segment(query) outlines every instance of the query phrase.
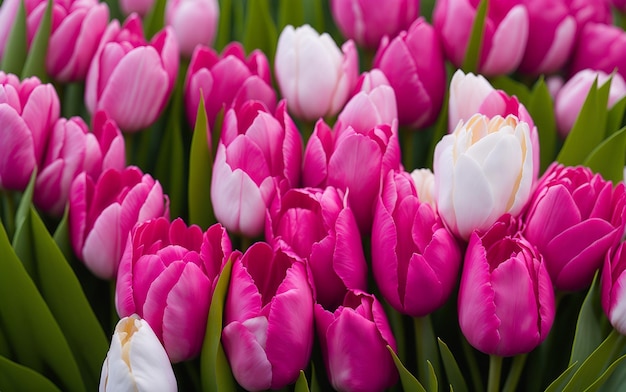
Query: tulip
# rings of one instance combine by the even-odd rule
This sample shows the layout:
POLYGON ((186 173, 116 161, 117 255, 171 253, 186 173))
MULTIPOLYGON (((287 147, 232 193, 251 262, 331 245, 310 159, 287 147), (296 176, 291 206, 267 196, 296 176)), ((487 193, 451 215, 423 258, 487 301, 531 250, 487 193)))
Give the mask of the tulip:
MULTIPOLYGON (((485 20, 485 24, 478 64, 478 72, 488 75, 499 75, 511 73, 518 67, 522 59, 528 38, 529 32, 529 17, 527 9, 522 0, 507 1, 498 0, 490 2, 485 20)), ((434 26, 441 39, 446 56, 456 67, 460 67, 465 59, 471 31, 477 14, 478 2, 467 0, 437 0, 433 15, 434 26)))
POLYGON ((524 235, 542 254, 555 287, 560 290, 571 291, 581 290, 590 284, 596 271, 601 265, 604 255, 623 233, 621 214, 626 198, 624 183, 620 183, 614 190, 611 182, 604 180, 601 175, 595 174, 587 167, 567 167, 556 163, 551 165, 540 180, 533 194, 524 218, 526 225, 524 235))
POLYGON ((320 35, 308 25, 295 28, 289 25, 284 28, 279 37, 275 57, 275 74, 282 96, 286 99, 290 111, 297 117, 303 120, 313 121, 323 116, 332 116, 338 113, 345 103, 354 88, 358 75, 358 58, 356 48, 352 40, 345 42, 340 50, 330 36, 326 32, 320 35))
POLYGON ((267 215, 265 236, 268 242, 293 252, 308 263, 316 301, 327 308, 334 308, 340 305, 347 291, 351 289, 365 290, 367 283, 367 267, 358 226, 351 210, 347 205, 347 197, 340 191, 332 187, 322 188, 289 189, 284 195, 276 196, 267 215))
MULTIPOLYGON (((555 116, 559 132, 562 138, 565 138, 573 127, 588 94, 593 84, 597 81, 598 87, 604 85, 609 79, 609 75, 601 71, 595 71, 587 69, 577 73, 563 85, 556 96, 555 103, 555 116)), ((626 83, 620 74, 615 74, 611 76, 609 96, 607 105, 607 109, 611 109, 617 101, 626 96, 626 83)))
POLYGON ((110 169, 103 173, 96 181, 83 172, 73 182, 70 189, 69 212, 69 234, 73 249, 78 258, 82 260, 90 271, 102 279, 112 279, 116 277, 120 261, 132 228, 137 224, 153 218, 168 215, 167 197, 163 195, 160 183, 147 174, 143 174, 138 168, 130 166, 122 171, 110 169))
POLYGON ((624 306, 626 298, 625 296, 626 292, 624 289, 626 276, 626 242, 622 242, 610 250, 606 255, 602 269, 600 284, 601 290, 601 301, 603 309, 611 324, 615 329, 623 335, 626 334, 626 307, 624 306))
POLYGON ((0 60, 2 60, 6 44, 9 36, 13 27, 14 20, 16 19, 17 12, 20 4, 20 0, 3 0, 0 4, 0 60))
POLYGON ((387 346, 396 351, 396 342, 387 319, 383 308, 373 295, 357 291, 350 291, 346 295, 342 305, 333 312, 325 309, 319 304, 315 304, 315 321, 325 365, 329 379, 334 389, 340 391, 382 391, 394 385, 399 377, 397 371, 387 346))
POLYGON ((399 125, 415 128, 421 128, 432 124, 437 117, 441 108, 446 87, 446 73, 442 48, 433 28, 422 18, 418 18, 410 27, 391 40, 384 38, 375 56, 373 66, 380 69, 385 74, 394 90, 396 95, 399 125))
POLYGON ((459 324, 464 335, 472 346, 488 355, 511 356, 530 352, 544 340, 550 331, 555 315, 555 301, 553 288, 542 257, 529 242, 516 231, 515 223, 511 222, 510 216, 505 216, 483 233, 473 232, 466 252, 459 290, 458 303, 459 324))
POLYGON ((370 0, 333 0, 330 5, 333 19, 344 37, 354 40, 358 45, 374 50, 378 48, 381 39, 385 36, 395 37, 401 30, 406 30, 419 15, 419 0, 401 0, 387 1, 382 7, 379 2, 370 0))
POLYGON ((103 109, 119 126, 124 132, 134 132, 151 125, 163 110, 169 98, 177 75, 179 62, 178 46, 172 30, 168 27, 156 34, 150 43, 145 41, 139 16, 134 14, 127 18, 121 28, 117 19, 110 23, 105 32, 89 69, 85 87, 85 103, 91 114, 103 109))
POLYGON ((59 116, 60 110, 59 99, 53 86, 49 84, 43 84, 35 77, 28 78, 21 81, 14 75, 0 71, 0 125, 0 166, 0 189, 7 189, 23 191, 26 187, 35 167, 41 164, 50 133, 59 116))
POLYGON ((626 49, 626 33, 620 27, 607 25, 599 23, 588 23, 583 29, 578 40, 571 62, 570 72, 573 74, 587 68, 604 72, 609 74, 616 70, 624 78, 626 78, 626 58, 623 54, 626 49))
POLYGON ((197 45, 212 45, 216 35, 219 16, 219 6, 217 0, 169 0, 166 5, 165 18, 166 25, 172 26, 178 42, 181 53, 186 57, 190 57, 197 45))
POLYGON ((410 174, 416 188, 418 198, 421 203, 427 203, 431 206, 434 211, 436 211, 436 200, 434 192, 434 188, 435 180, 433 172, 429 169, 415 169, 410 174))
POLYGON ((626 0, 611 0, 610 2, 612 6, 622 13, 626 13, 626 0))
POLYGON ((269 64, 265 55, 260 50, 255 50, 246 58, 243 47, 240 43, 234 42, 226 46, 220 56, 213 49, 203 46, 198 46, 193 53, 186 77, 184 89, 187 117, 191 124, 195 124, 201 93, 204 98, 204 102, 210 128, 212 129, 217 115, 223 107, 226 111, 232 107, 239 108, 248 100, 255 100, 263 102, 272 113, 275 109, 276 103, 276 97, 271 85, 269 64))
POLYGON ((86 149, 84 165, 85 172, 95 181, 99 178, 100 174, 109 169, 114 169, 122 172, 126 166, 125 159, 125 146, 124 139, 119 128, 114 121, 109 118, 105 112, 99 110, 92 119, 93 126, 92 132, 86 135, 86 149))
POLYGON ((124 15, 128 16, 134 13, 137 14, 143 18, 149 13, 154 6, 156 0, 119 0, 120 9, 124 15))
POLYGON ((234 376, 238 383, 247 390, 256 391, 270 389, 280 389, 296 381, 300 371, 305 369, 308 365, 313 344, 313 297, 308 281, 306 267, 302 261, 281 250, 274 251, 267 243, 257 242, 250 247, 242 257, 236 258, 233 264, 230 284, 225 306, 224 320, 225 326, 222 332, 222 342, 234 376))
POLYGON ((580 32, 585 25, 591 22, 595 23, 612 24, 612 17, 610 4, 610 0, 603 0, 599 1, 595 0, 565 0, 568 5, 571 13, 577 21, 577 31, 580 32))
POLYGON ((576 20, 563 0, 546 1, 542 0, 525 0, 529 18, 529 26, 528 43, 518 70, 522 73, 536 75, 543 73, 553 73, 559 71, 570 58, 577 35, 577 25, 576 20))
POLYGON ((439 214, 444 222, 453 233, 466 241, 474 230, 487 230, 502 214, 509 213, 515 216, 519 214, 529 198, 534 181, 535 166, 529 126, 512 115, 506 117, 496 116, 490 119, 486 116, 478 114, 471 117, 467 123, 460 122, 454 132, 445 136, 436 146, 434 160, 435 192, 439 214))
POLYGON ((265 210, 270 204, 278 189, 288 189, 298 186, 302 156, 302 140, 297 128, 286 112, 284 100, 279 104, 274 117, 262 103, 255 101, 248 101, 237 111, 231 108, 226 114, 213 168, 211 191, 211 200, 216 218, 230 231, 250 237, 254 237, 262 233, 265 219, 265 210))
POLYGON ((99 388, 99 392, 113 391, 118 392, 177 391, 177 383, 172 367, 165 351, 149 324, 135 315, 121 319, 117 324, 112 338, 111 345, 103 364, 99 388))
POLYGON ((170 224, 166 218, 161 217, 141 223, 133 229, 130 241, 123 254, 118 273, 115 301, 117 310, 121 318, 136 313, 149 323, 165 348, 171 361, 176 362, 189 360, 197 356, 200 352, 205 334, 209 308, 217 279, 231 252, 231 243, 225 229, 219 224, 212 225, 205 233, 196 225, 187 226, 179 217, 170 224))

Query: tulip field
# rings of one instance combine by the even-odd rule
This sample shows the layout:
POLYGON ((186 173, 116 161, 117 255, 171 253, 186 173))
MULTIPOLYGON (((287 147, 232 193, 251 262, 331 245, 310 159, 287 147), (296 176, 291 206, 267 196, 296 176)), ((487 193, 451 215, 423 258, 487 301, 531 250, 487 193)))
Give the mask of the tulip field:
POLYGON ((0 391, 312 391, 523 392, 626 391, 626 0, 0 0, 0 391))

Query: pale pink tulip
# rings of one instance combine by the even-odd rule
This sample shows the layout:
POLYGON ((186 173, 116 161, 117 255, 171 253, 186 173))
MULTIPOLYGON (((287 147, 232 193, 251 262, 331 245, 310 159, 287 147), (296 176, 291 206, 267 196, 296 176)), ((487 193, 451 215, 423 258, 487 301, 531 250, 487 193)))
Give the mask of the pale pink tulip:
POLYGON ((165 16, 165 23, 173 28, 182 55, 190 58, 194 50, 197 45, 203 45, 212 46, 217 32, 218 21, 219 17, 219 5, 217 0, 168 0, 166 5, 165 16))

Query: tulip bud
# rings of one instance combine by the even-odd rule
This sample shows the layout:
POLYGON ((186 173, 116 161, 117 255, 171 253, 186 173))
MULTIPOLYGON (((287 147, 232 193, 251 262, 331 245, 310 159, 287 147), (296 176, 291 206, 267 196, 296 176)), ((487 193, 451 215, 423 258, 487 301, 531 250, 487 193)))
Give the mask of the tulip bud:
POLYGON ((99 110, 92 119, 93 127, 92 132, 86 135, 86 150, 84 166, 85 171, 94 181, 97 180, 101 173, 110 169, 121 171, 126 167, 125 159, 125 146, 124 139, 119 128, 114 121, 109 118, 105 112, 99 110))
POLYGON ((330 36, 326 32, 320 35, 307 24, 296 29, 288 24, 281 33, 277 45, 275 60, 275 73, 282 96, 286 99, 290 111, 297 117, 304 120, 312 121, 324 116, 331 116, 337 114, 347 100, 355 85, 358 75, 358 61, 357 52, 353 42, 349 41, 344 44, 340 50, 330 36))
POLYGON ((626 242, 622 242, 606 253, 602 270, 600 283, 601 287, 601 301, 603 309, 611 324, 615 329, 623 335, 626 334, 626 300, 625 282, 626 276, 626 242))
POLYGON ((623 54, 626 50, 626 33, 620 27, 598 23, 588 23, 582 30, 572 57, 570 71, 572 74, 587 68, 604 72, 610 74, 616 70, 623 78, 626 78, 626 58, 623 54))
POLYGON ((165 18, 165 24, 172 27, 178 41, 181 54, 190 58, 196 45, 203 45, 212 46, 216 35, 219 16, 219 6, 217 0, 169 0, 166 5, 165 18))
POLYGON ((178 70, 179 62, 178 46, 172 30, 168 27, 156 34, 149 43, 145 40, 139 16, 133 14, 127 18, 121 28, 117 19, 110 23, 105 32, 89 69, 85 86, 85 103, 91 114, 103 109, 119 126, 124 132, 135 132, 151 125, 163 111, 174 85, 178 70))
POLYGON ((474 230, 486 230, 504 213, 519 214, 529 198, 534 181, 535 165, 529 127, 527 123, 518 120, 515 116, 509 115, 505 118, 498 116, 491 118, 478 114, 471 117, 467 123, 460 122, 454 132, 445 136, 436 146, 434 160, 435 192, 439 214, 444 222, 453 233, 466 241, 474 230))
POLYGON ((473 232, 466 252, 459 290, 458 304, 459 324, 464 335, 472 346, 489 355, 512 356, 530 352, 544 340, 550 331, 555 315, 555 299, 550 277, 541 256, 530 243, 519 234, 510 216, 505 216, 483 233, 473 232))
POLYGON ((120 392, 177 391, 176 379, 170 362, 164 349, 148 323, 135 315, 121 319, 117 324, 112 338, 111 345, 103 364, 99 388, 99 392, 120 392))
POLYGON ((282 388, 296 381, 300 371, 308 366, 313 344, 313 298, 307 275, 305 264, 300 260, 281 250, 274 251, 267 243, 257 242, 250 247, 243 256, 236 259, 233 264, 230 284, 225 306, 224 320, 225 324, 222 334, 222 342, 236 380, 243 388, 253 391, 282 388))

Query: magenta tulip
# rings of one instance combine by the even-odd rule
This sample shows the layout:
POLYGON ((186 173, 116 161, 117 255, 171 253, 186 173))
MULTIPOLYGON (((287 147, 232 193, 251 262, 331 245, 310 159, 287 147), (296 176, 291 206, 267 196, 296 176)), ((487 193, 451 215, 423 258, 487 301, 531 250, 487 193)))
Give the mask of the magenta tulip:
MULTIPOLYGON (((490 1, 486 17, 481 49, 478 64, 478 72, 488 75, 499 75, 511 73, 518 67, 522 59, 528 38, 529 30, 529 14, 522 0, 506 1, 500 0, 490 1)), ((478 2, 470 0, 441 0, 436 2, 436 6, 433 13, 433 20, 434 26, 441 39, 446 56, 455 66, 460 67, 465 59, 471 31, 477 12, 478 2)))
POLYGON ((601 301, 603 309, 613 327, 623 335, 626 334, 626 242, 622 242, 613 248, 606 254, 602 270, 600 283, 601 291, 601 301))
POLYGON ((278 189, 288 189, 299 185, 302 155, 302 140, 299 132, 287 113, 284 101, 279 104, 274 117, 262 103, 255 101, 248 101, 239 110, 231 109, 226 113, 214 163, 211 190, 211 200, 216 218, 230 231, 252 237, 262 234, 265 220, 265 210, 270 204, 278 189))
POLYGON ((212 130, 217 115, 223 107, 226 111, 232 107, 239 108, 248 100, 256 100, 264 103, 268 108, 270 112, 274 111, 276 104, 276 95, 271 86, 270 70, 267 58, 261 51, 255 50, 246 58, 244 48, 240 43, 234 42, 226 46, 220 56, 214 50, 204 46, 198 46, 192 56, 187 73, 184 87, 187 118, 191 124, 195 124, 196 117, 201 94, 204 98, 204 102, 209 124, 212 130))
POLYGON ((438 309, 446 302, 456 285, 458 273, 461 262, 461 250, 454 237, 445 227, 429 203, 421 203, 411 176, 407 172, 390 172, 384 177, 382 189, 376 203, 372 234, 372 260, 373 274, 384 298, 399 312, 415 317, 423 317, 438 309))
POLYGON ((166 25, 172 26, 177 39, 181 53, 187 57, 191 57, 194 50, 197 45, 203 45, 212 46, 216 35, 219 16, 219 5, 217 0, 169 0, 166 5, 165 18, 166 25))
POLYGON ((335 308, 341 304, 348 289, 365 290, 367 283, 367 267, 361 241, 361 236, 352 211, 347 205, 347 199, 342 192, 332 187, 323 189, 311 188, 289 190, 283 195, 277 196, 268 211, 265 236, 268 242, 293 252, 308 263, 316 301, 327 308, 335 308))
POLYGON ((120 171, 124 170, 126 164, 124 139, 118 126, 109 118, 105 112, 99 110, 92 119, 93 126, 92 132, 86 135, 86 149, 84 167, 85 172, 95 181, 99 178, 100 174, 109 169, 114 169, 120 171))
POLYGON ((459 324, 464 335, 472 346, 488 355, 511 356, 530 352, 544 340, 550 331, 555 315, 555 301, 554 292, 548 272, 541 256, 530 243, 519 234, 515 223, 507 214, 484 233, 474 232, 471 236, 465 257, 459 290, 458 304, 459 324))
POLYGON ((295 258, 280 250, 274 251, 267 243, 257 242, 250 247, 243 256, 236 258, 233 264, 231 279, 225 307, 222 342, 234 376, 238 383, 247 390, 256 391, 282 388, 296 381, 300 371, 305 369, 308 365, 313 344, 313 297, 308 281, 305 264, 299 259, 295 258))
POLYGON ((446 73, 442 48, 433 28, 422 18, 418 18, 410 27, 391 40, 383 39, 375 57, 373 66, 380 69, 386 76, 396 95, 399 125, 417 128, 426 127, 434 122, 438 115, 442 105, 446 86, 446 73))
POLYGON ((344 37, 354 40, 357 44, 369 49, 376 50, 383 36, 395 37, 401 30, 406 30, 419 15, 419 0, 397 0, 385 2, 384 6, 374 0, 332 0, 330 5, 333 18, 344 37))
POLYGON ((133 14, 127 18, 122 27, 116 19, 110 23, 104 34, 88 72, 85 88, 85 103, 91 114, 103 109, 119 126, 124 132, 135 132, 151 125, 163 111, 174 85, 178 70, 179 62, 178 45, 171 29, 167 27, 155 35, 149 44, 144 38, 141 22, 137 15, 133 14))
POLYGON ((120 261, 130 233, 135 224, 154 218, 169 215, 167 197, 163 195, 161 185, 148 174, 143 174, 137 167, 128 167, 122 171, 110 169, 103 173, 96 181, 83 172, 73 182, 70 190, 69 213, 69 234, 73 249, 78 258, 82 260, 90 271, 102 279, 112 279, 116 277, 120 261))
POLYGON ((161 217, 140 224, 133 229, 129 243, 122 257, 117 277, 115 303, 120 318, 137 314, 148 322, 165 348, 171 361, 178 362, 192 359, 200 353, 205 333, 210 304, 217 279, 232 250, 230 240, 224 228, 219 223, 209 227, 205 233, 196 225, 187 226, 179 217, 170 224, 166 218, 161 217))
POLYGON ((601 175, 595 174, 587 167, 567 167, 556 163, 551 165, 540 180, 529 203, 525 219, 524 235, 542 254, 555 287, 560 290, 574 291, 583 289, 591 283, 595 272, 601 265, 604 256, 609 249, 619 238, 623 231, 621 216, 626 198, 625 188, 623 182, 614 189, 611 182, 603 180, 601 175))
POLYGON ((51 130, 59 117, 60 109, 59 99, 54 88, 51 84, 42 84, 35 76, 21 81, 14 75, 0 71, 0 125, 0 185, 0 189, 24 190, 35 167, 41 164, 51 130))
POLYGON ((571 63, 570 71, 572 74, 587 68, 594 70, 602 71, 609 74, 616 70, 624 78, 626 78, 626 56, 623 55, 626 50, 626 32, 619 27, 598 23, 588 23, 583 29, 578 40, 571 63))
POLYGON ((610 0, 565 0, 568 5, 571 13, 577 21, 577 31, 580 32, 588 22, 595 23, 612 24, 612 19, 610 0))
POLYGON ((626 13, 626 0, 611 0, 610 2, 618 11, 622 13, 626 13))
POLYGON ((357 291, 350 291, 346 295, 342 305, 333 311, 326 310, 319 304, 315 304, 315 320, 325 364, 329 379, 334 389, 338 391, 381 391, 394 385, 399 377, 397 371, 387 346, 396 351, 396 342, 383 308, 373 295, 357 291))

